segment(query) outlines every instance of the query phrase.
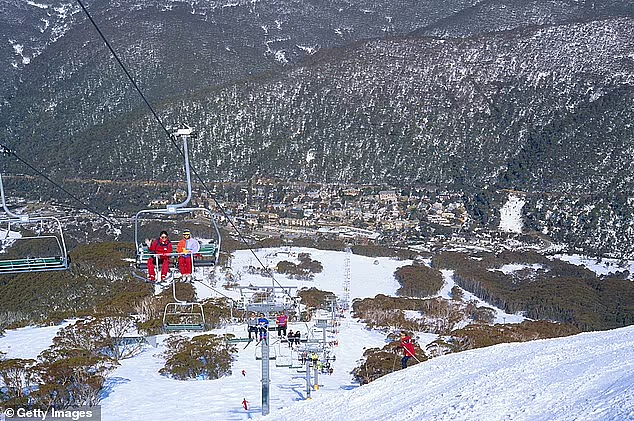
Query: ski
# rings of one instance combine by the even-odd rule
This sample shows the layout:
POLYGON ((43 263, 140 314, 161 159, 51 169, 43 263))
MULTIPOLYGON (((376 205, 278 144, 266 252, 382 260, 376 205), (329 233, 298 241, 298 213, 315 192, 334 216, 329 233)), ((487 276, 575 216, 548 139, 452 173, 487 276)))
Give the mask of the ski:
POLYGON ((244 347, 243 349, 246 349, 250 344, 253 340, 251 338, 244 347))

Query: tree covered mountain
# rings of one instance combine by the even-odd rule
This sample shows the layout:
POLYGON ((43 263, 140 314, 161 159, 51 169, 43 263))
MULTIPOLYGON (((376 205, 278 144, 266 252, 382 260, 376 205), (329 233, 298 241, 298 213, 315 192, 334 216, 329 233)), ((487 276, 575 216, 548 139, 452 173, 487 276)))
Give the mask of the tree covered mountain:
MULTIPOLYGON (((484 223, 495 224, 501 189, 521 190, 530 194, 525 211, 528 227, 585 249, 628 255, 634 251, 629 239, 632 229, 632 160, 634 152, 634 6, 626 2, 542 1, 522 2, 510 0, 473 2, 334 2, 279 1, 263 2, 97 2, 87 6, 167 126, 187 122, 201 134, 191 149, 197 173, 210 180, 244 179, 258 175, 313 181, 373 183, 399 185, 429 184, 465 191, 471 209, 484 223)), ((29 28, 38 25, 20 3, 4 2, 7 10, 25 17, 12 45, 22 42, 38 55, 14 66, 2 83, 6 93, 1 116, 5 143, 53 175, 93 178, 177 180, 181 164, 177 153, 77 6, 35 8, 58 22, 55 31, 50 23, 27 43, 29 28)), ((11 69, 14 55, 3 65, 11 69)))

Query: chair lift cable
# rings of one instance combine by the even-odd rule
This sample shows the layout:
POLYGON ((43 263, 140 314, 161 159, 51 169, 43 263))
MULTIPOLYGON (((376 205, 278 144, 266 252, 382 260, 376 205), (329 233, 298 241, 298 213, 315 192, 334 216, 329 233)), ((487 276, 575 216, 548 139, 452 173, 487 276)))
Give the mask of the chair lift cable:
POLYGON ((37 174, 45 179, 51 183, 70 197, 79 203, 83 209, 85 209, 94 214, 99 216, 113 227, 116 225, 113 221, 95 209, 94 209, 80 199, 75 195, 53 180, 41 171, 36 168, 18 155, 12 150, 0 143, 0 153, 6 156, 13 156, 37 174))

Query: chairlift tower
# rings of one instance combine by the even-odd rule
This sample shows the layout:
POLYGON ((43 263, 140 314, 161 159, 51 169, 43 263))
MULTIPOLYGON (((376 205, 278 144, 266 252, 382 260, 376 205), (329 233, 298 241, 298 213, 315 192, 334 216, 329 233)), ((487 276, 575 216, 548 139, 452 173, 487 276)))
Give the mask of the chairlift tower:
MULTIPOLYGON (((270 338, 270 332, 267 326, 266 333, 266 337, 260 341, 261 351, 261 376, 262 392, 261 396, 262 406, 262 415, 265 416, 269 414, 270 410, 270 348, 269 344, 270 338)), ((271 312, 278 311, 280 307, 272 303, 258 303, 246 308, 249 311, 263 313, 267 319, 268 319, 271 312)), ((257 358, 257 349, 256 351, 256 360, 257 358)))
POLYGON ((350 306, 350 283, 351 285, 350 264, 352 250, 350 246, 346 246, 345 250, 344 271, 343 289, 342 304, 342 308, 345 310, 349 310, 350 306))

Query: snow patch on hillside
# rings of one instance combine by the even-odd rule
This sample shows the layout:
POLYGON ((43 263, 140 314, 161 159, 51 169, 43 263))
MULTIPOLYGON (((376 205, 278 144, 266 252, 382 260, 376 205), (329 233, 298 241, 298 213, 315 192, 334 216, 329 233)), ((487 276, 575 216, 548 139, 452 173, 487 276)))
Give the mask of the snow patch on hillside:
POLYGON ((506 202, 500 210, 500 214, 501 218, 499 228, 502 231, 517 233, 521 233, 523 228, 523 223, 521 217, 521 212, 525 203, 524 199, 518 196, 511 194, 506 202))

